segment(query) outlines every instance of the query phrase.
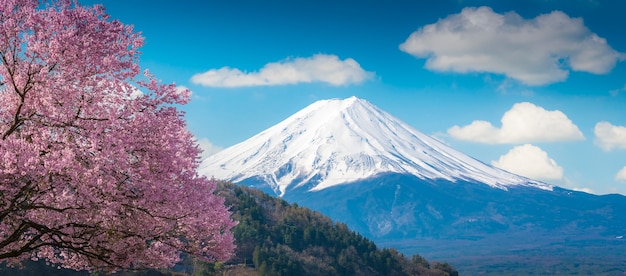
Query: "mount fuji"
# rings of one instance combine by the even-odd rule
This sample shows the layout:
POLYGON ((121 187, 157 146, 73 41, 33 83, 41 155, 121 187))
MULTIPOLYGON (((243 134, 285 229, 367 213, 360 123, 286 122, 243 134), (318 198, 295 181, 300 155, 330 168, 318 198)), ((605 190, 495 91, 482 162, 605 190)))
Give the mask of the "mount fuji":
POLYGON ((449 147, 441 142, 418 131, 368 102, 354 97, 342 100, 338 99, 318 101, 303 109, 285 120, 243 142, 205 159, 200 168, 201 174, 235 182, 246 182, 252 180, 263 182, 278 196, 284 196, 289 190, 304 187, 309 191, 316 191, 388 173, 406 174, 422 179, 440 179, 454 182, 458 180, 477 182, 505 190, 510 186, 529 186, 552 191, 552 186, 516 175, 485 164, 449 147))
POLYGON ((260 189, 268 193, 320 212, 346 225, 381 245, 394 247, 407 254, 417 253, 428 258, 447 260, 462 272, 469 274, 484 274, 482 267, 497 268, 499 260, 538 267, 545 263, 547 269, 554 269, 553 263, 567 261, 582 264, 609 266, 626 272, 626 243, 623 237, 626 233, 626 197, 619 195, 599 196, 565 189, 523 177, 488 165, 462 153, 431 137, 422 133, 363 99, 352 98, 317 101, 281 122, 242 142, 213 155, 202 161, 199 172, 204 175, 260 189), (589 257, 591 251, 602 253, 589 257))

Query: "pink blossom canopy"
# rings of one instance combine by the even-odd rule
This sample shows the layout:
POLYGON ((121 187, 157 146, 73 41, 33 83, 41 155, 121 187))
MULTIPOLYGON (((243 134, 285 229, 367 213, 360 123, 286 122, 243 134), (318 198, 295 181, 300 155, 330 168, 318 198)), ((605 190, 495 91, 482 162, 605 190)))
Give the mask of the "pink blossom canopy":
POLYGON ((199 149, 176 106, 188 102, 188 93, 179 93, 174 84, 162 84, 147 72, 139 75, 138 55, 144 39, 129 26, 108 18, 101 6, 85 7, 69 0, 39 2, 35 0, 2 0, 0 4, 0 180, 0 259, 14 264, 26 259, 43 259, 67 268, 112 270, 133 267, 162 267, 174 265, 182 252, 207 260, 223 260, 229 258, 234 248, 231 230, 234 224, 222 198, 214 194, 215 183, 197 174, 199 149))

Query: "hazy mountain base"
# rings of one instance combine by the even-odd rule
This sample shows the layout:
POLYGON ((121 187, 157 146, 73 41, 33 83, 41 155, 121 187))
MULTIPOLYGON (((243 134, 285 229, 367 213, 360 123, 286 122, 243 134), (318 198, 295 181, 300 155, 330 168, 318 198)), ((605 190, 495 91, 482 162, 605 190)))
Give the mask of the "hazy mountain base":
POLYGON ((525 233, 519 237, 510 235, 498 234, 478 240, 421 240, 397 242, 378 242, 383 246, 393 247, 404 253, 418 252, 427 258, 432 259, 445 260, 455 266, 461 275, 616 275, 626 275, 626 241, 620 239, 601 237, 587 237, 583 240, 579 237, 554 237, 549 233, 525 233), (520 242, 521 239, 526 239, 531 235, 536 238, 532 241, 520 242))
POLYGON ((410 176, 391 174, 367 180, 333 187, 317 192, 306 192, 306 187, 288 192, 286 199, 319 211, 361 233, 382 245, 397 248, 405 254, 419 253, 426 257, 451 262, 463 275, 492 274, 492 275, 537 273, 543 275, 552 273, 585 275, 590 273, 612 275, 626 270, 624 255, 626 251, 626 242, 618 237, 623 236, 626 229, 626 197, 619 195, 598 196, 559 188, 549 191, 525 187, 512 187, 505 191, 477 183, 424 180, 410 176))

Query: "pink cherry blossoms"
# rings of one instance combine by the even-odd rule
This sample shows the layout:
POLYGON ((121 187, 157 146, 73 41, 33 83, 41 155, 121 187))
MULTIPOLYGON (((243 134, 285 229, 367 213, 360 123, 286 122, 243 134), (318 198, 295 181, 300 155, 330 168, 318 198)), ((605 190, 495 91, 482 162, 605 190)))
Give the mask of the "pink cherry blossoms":
POLYGON ((173 84, 161 84, 147 72, 139 75, 138 55, 144 39, 129 26, 108 18, 101 6, 84 7, 70 0, 59 0, 41 3, 36 0, 2 0, 0 4, 0 159, 0 260, 13 264, 26 259, 42 259, 65 268, 109 271, 124 268, 172 266, 183 252, 205 260, 226 260, 234 250, 231 228, 235 225, 222 198, 214 194, 215 182, 199 176, 197 172, 200 151, 176 106, 188 102, 189 93, 179 93, 173 84))

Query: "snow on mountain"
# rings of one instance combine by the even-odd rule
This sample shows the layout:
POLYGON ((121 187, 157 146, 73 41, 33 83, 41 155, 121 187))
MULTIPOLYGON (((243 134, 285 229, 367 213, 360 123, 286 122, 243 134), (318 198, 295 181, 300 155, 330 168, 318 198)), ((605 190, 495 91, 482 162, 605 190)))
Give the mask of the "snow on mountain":
POLYGON ((552 191, 552 186, 510 173, 488 165, 451 148, 443 143, 420 132, 363 99, 351 97, 343 100, 337 99, 317 101, 281 122, 242 142, 224 150, 204 160, 201 165, 199 171, 203 175, 237 182, 251 178, 259 178, 268 184, 278 195, 283 196, 288 189, 303 186, 312 191, 321 190, 332 186, 364 179, 384 173, 397 173, 413 175, 423 179, 443 179, 451 181, 462 180, 482 183, 505 190, 507 186, 514 185, 530 186, 552 191))

